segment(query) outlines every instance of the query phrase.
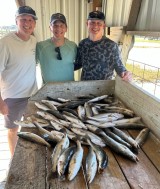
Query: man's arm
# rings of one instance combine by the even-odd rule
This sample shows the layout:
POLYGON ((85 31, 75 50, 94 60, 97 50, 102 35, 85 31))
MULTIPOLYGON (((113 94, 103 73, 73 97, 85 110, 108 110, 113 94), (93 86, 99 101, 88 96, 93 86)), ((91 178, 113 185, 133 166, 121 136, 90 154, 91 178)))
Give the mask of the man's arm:
POLYGON ((115 65, 115 69, 118 75, 125 81, 131 82, 132 80, 132 73, 126 70, 126 69, 122 62, 118 46, 117 44, 114 49, 114 55, 115 65))
POLYGON ((4 115, 7 115, 8 113, 8 107, 6 103, 4 101, 1 96, 1 93, 0 95, 0 113, 4 115))

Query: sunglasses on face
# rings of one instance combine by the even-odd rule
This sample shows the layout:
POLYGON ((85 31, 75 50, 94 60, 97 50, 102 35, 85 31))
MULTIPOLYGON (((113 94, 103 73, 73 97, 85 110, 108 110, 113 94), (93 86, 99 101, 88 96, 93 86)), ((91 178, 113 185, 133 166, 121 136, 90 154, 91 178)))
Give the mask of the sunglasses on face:
POLYGON ((55 51, 57 54, 57 58, 58 60, 62 60, 61 51, 60 53, 60 49, 61 48, 57 47, 56 46, 55 51))

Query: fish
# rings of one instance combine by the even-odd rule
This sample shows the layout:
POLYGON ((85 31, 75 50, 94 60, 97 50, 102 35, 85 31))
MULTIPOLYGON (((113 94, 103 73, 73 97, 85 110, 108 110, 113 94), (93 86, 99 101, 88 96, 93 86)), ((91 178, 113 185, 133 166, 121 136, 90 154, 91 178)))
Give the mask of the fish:
POLYGON ((82 129, 87 129, 87 127, 85 127, 79 124, 74 123, 70 123, 69 127, 82 128, 80 129, 84 128, 82 129))
POLYGON ((94 115, 100 114, 99 113, 98 109, 94 106, 91 107, 93 114, 94 115))
POLYGON ((53 115, 59 119, 64 120, 66 121, 67 119, 57 110, 47 110, 45 111, 53 115))
POLYGON ((90 100, 96 97, 95 95, 91 94, 87 95, 83 95, 77 96, 77 99, 85 99, 90 100))
POLYGON ((70 160, 72 156, 75 152, 76 148, 75 144, 74 146, 69 147, 63 151, 58 160, 57 167, 57 171, 59 175, 59 176, 63 176, 64 175, 69 164, 70 160))
POLYGON ((80 105, 79 105, 77 109, 79 119, 81 119, 83 121, 85 118, 85 110, 84 106, 80 105))
POLYGON ((119 129, 118 129, 114 127, 112 127, 111 130, 112 132, 119 136, 124 140, 130 144, 137 153, 137 149, 139 148, 139 144, 131 137, 127 134, 119 129))
POLYGON ((106 123, 102 122, 98 122, 93 120, 86 120, 85 122, 98 127, 100 128, 104 128, 113 127, 116 125, 112 122, 104 122, 106 123))
POLYGON ((97 161, 95 152, 94 152, 92 147, 90 147, 89 150, 88 154, 87 154, 85 163, 86 179, 88 184, 90 184, 93 180, 95 177, 97 170, 97 161))
POLYGON ((102 123, 103 122, 107 123, 105 122, 111 122, 115 121, 124 117, 124 115, 123 114, 115 113, 107 113, 103 114, 98 114, 94 116, 90 117, 87 118, 95 121, 100 122, 102 123))
POLYGON ((67 121, 63 120, 60 119, 58 123, 68 128, 71 126, 71 121, 70 123, 67 119, 67 121))
POLYGON ((47 100, 41 100, 42 103, 49 107, 49 109, 53 110, 57 110, 57 108, 54 102, 47 100))
POLYGON ((104 99, 108 97, 108 95, 101 95, 103 96, 99 96, 92 99, 88 101, 88 103, 91 102, 96 102, 104 99))
POLYGON ((130 117, 134 117, 134 112, 128 109, 123 108, 119 107, 114 107, 116 106, 112 107, 108 106, 110 107, 105 107, 105 109, 100 109, 100 111, 103 111, 109 113, 120 113, 126 116, 130 117))
POLYGON ((126 146, 131 149, 132 147, 129 143, 125 141, 120 137, 114 133, 112 132, 111 131, 109 128, 105 128, 104 130, 107 135, 115 140, 120 143, 126 146))
POLYGON ((79 171, 82 163, 83 153, 83 149, 81 145, 81 143, 78 139, 76 142, 77 144, 77 148, 74 154, 73 154, 69 163, 68 175, 68 179, 69 181, 73 180, 79 171))
POLYGON ((51 120, 50 122, 54 129, 58 131, 61 131, 59 130, 64 129, 64 126, 58 122, 54 120, 51 120))
POLYGON ((52 171, 54 174, 57 170, 57 166, 58 160, 60 156, 63 152, 63 151, 69 147, 69 142, 70 144, 68 137, 66 133, 65 135, 61 141, 57 143, 57 145, 55 147, 51 156, 52 166, 52 171))
POLYGON ((88 100, 80 100, 76 101, 73 101, 67 102, 59 106, 59 108, 67 108, 72 109, 76 108, 80 105, 84 105, 84 103, 88 100))
POLYGON ((19 120, 15 120, 14 123, 15 124, 19 126, 26 127, 35 127, 33 123, 31 121, 27 120, 22 120, 24 121, 19 120))
POLYGON ((38 122, 34 121, 33 123, 38 130, 39 133, 42 138, 46 140, 46 141, 50 143, 50 142, 53 143, 51 142, 55 143, 59 142, 59 138, 56 136, 52 135, 52 133, 45 129, 40 126, 38 122))
POLYGON ((77 116, 71 113, 72 112, 63 111, 63 114, 73 117, 77 119, 78 119, 78 114, 77 116))
POLYGON ((47 96, 47 100, 51 101, 55 106, 59 106, 63 104, 62 102, 55 98, 54 98, 47 96))
POLYGON ((51 109, 49 107, 44 104, 40 102, 36 102, 33 104, 37 105, 35 106, 39 108, 37 109, 44 110, 45 111, 51 109))
POLYGON ((51 124, 55 130, 60 131, 64 130, 65 128, 65 132, 66 131, 69 138, 71 139, 76 138, 76 135, 71 131, 62 125, 58 123, 55 121, 51 121, 50 120, 51 124))
POLYGON ((108 157, 106 153, 103 149, 103 148, 92 143, 88 137, 86 138, 88 139, 86 139, 89 144, 93 149, 96 154, 97 159, 98 163, 98 172, 101 173, 102 173, 107 166, 108 164, 108 157))
POLYGON ((58 139, 59 137, 59 141, 64 137, 64 133, 54 130, 52 130, 51 133, 52 135, 57 137, 58 139))
POLYGON ((71 132, 72 131, 76 134, 81 136, 85 136, 88 135, 88 136, 93 143, 102 147, 106 146, 106 145, 102 139, 100 137, 93 133, 89 131, 77 128, 71 128, 71 132))
POLYGON ((33 115, 30 116, 26 118, 26 119, 32 122, 33 124, 33 120, 34 121, 38 122, 40 126, 45 127, 49 126, 50 124, 48 121, 42 118, 37 117, 33 115))
POLYGON ((130 129, 128 130, 132 129, 136 130, 135 129, 137 130, 138 129, 143 129, 147 127, 143 124, 141 123, 118 123, 120 124, 115 124, 115 127, 119 129, 127 129, 125 130, 130 129))
POLYGON ((63 112, 64 117, 66 117, 66 119, 72 123, 74 123, 81 126, 82 128, 86 129, 86 127, 84 123, 76 117, 74 116, 69 116, 71 115, 66 112, 63 112))
POLYGON ((72 113, 74 116, 78 117, 78 115, 76 111, 72 109, 63 107, 61 108, 62 107, 57 107, 57 109, 61 112, 65 111, 66 112, 72 113))
POLYGON ((135 123, 141 120, 141 117, 135 117, 133 118, 123 119, 111 122, 113 123, 117 124, 115 125, 126 123, 135 123))
POLYGON ((70 99, 58 98, 57 99, 61 102, 63 102, 61 103, 72 101, 70 99))
POLYGON ((44 111, 37 111, 37 114, 44 118, 45 119, 50 121, 53 120, 59 121, 59 119, 55 116, 54 115, 44 111))
POLYGON ((149 134, 150 130, 149 128, 145 128, 143 129, 142 129, 138 135, 135 139, 135 140, 138 144, 139 146, 143 145, 143 144, 147 138, 149 134))
POLYGON ((29 132, 18 132, 17 135, 22 138, 27 140, 33 142, 46 146, 49 148, 51 147, 51 145, 41 137, 33 133, 29 132))
POLYGON ((93 114, 90 104, 87 102, 86 101, 84 105, 85 113, 86 117, 89 118, 87 117, 92 117, 93 115, 93 114))
POLYGON ((102 137, 105 142, 106 142, 107 146, 108 146, 115 152, 122 155, 135 162, 139 161, 138 157, 127 147, 124 145, 116 141, 107 135, 101 130, 100 129, 95 132, 98 133, 99 133, 102 137))
POLYGON ((19 125, 23 127, 35 127, 34 123, 33 125, 33 120, 36 120, 39 124, 40 125, 42 126, 40 127, 45 127, 49 126, 49 122, 46 120, 38 118, 31 116, 33 117, 27 117, 27 119, 25 120, 16 120, 13 122, 17 125, 19 125))

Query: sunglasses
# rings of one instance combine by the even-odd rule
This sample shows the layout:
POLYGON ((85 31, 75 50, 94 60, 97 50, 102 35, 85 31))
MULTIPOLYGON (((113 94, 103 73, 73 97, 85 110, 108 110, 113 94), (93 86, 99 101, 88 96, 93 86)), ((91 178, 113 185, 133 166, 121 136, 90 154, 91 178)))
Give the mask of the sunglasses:
POLYGON ((55 48, 55 52, 57 52, 57 60, 62 60, 61 51, 60 53, 60 49, 61 48, 57 47, 55 48))

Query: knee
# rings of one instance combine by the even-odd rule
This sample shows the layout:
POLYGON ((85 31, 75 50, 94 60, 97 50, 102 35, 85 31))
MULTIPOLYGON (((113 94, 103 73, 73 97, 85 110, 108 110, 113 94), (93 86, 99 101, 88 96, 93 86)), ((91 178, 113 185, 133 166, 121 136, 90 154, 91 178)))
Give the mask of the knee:
POLYGON ((8 129, 8 133, 13 134, 18 132, 18 128, 20 127, 15 127, 17 128, 8 129))

